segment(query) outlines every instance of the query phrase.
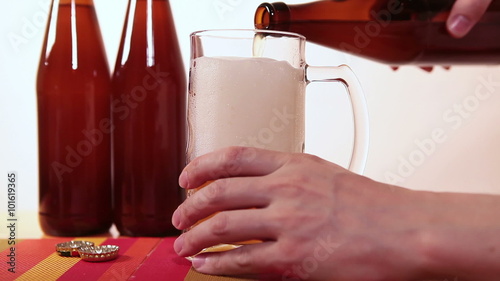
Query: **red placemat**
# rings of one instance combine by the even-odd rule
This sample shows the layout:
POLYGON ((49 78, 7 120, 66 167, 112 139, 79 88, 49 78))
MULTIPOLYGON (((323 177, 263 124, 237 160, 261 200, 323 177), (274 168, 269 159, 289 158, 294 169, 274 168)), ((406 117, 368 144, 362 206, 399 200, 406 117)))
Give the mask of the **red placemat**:
POLYGON ((176 255, 172 248, 175 238, 171 237, 165 238, 128 238, 86 237, 84 238, 57 238, 17 240, 15 245, 9 245, 7 240, 0 240, 0 257, 1 263, 0 280, 82 280, 138 280, 160 280, 183 281, 191 265, 187 260, 176 255), (120 251, 117 259, 105 262, 86 262, 77 257, 60 257, 55 250, 55 244, 70 240, 86 240, 91 241, 98 245, 111 244, 120 246, 120 251))

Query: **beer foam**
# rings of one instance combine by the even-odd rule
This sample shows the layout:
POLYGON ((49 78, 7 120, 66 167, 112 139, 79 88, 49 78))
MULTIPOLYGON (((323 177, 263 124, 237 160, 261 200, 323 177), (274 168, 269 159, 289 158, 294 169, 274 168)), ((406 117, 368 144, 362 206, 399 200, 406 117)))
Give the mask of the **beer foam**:
POLYGON ((189 154, 193 157, 227 146, 238 145, 250 146, 290 152, 302 152, 304 137, 304 95, 305 87, 304 70, 300 68, 295 68, 285 61, 279 61, 267 58, 211 57, 201 57, 193 60, 190 72, 189 107, 188 113, 189 119, 189 154))

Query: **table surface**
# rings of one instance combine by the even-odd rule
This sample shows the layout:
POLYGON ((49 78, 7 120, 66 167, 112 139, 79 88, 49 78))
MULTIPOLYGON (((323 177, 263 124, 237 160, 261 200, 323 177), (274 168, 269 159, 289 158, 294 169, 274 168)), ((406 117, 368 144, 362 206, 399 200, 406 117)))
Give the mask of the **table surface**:
POLYGON ((0 254, 3 266, 0 272, 0 280, 42 280, 46 281, 55 280, 130 280, 139 281, 144 280, 195 281, 199 280, 210 281, 249 280, 218 276, 212 276, 201 274, 192 269, 189 261, 184 258, 177 256, 173 249, 173 244, 175 237, 156 238, 138 237, 79 237, 63 238, 24 239, 17 239, 14 244, 9 244, 9 240, 5 239, 0 240, 0 254), (119 256, 114 260, 103 262, 86 262, 77 257, 63 257, 58 255, 55 250, 55 244, 71 240, 84 240, 91 241, 98 245, 116 245, 120 247, 119 256), (14 268, 12 273, 8 268, 14 268), (10 260, 12 263, 5 266, 10 260))

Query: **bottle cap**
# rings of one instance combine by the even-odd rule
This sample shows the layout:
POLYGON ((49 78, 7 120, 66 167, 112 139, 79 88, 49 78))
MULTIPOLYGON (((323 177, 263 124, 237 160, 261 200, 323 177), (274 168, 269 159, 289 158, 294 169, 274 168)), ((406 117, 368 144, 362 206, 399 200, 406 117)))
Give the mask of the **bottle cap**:
POLYGON ((87 246, 94 246, 94 243, 89 241, 77 240, 72 240, 74 241, 70 241, 56 244, 56 249, 57 253, 61 256, 72 257, 78 257, 79 255, 78 250, 80 247, 87 246))
POLYGON ((104 245, 100 246, 83 246, 78 249, 79 254, 82 260, 93 262, 100 262, 115 259, 118 255, 119 250, 119 246, 113 245, 104 245))

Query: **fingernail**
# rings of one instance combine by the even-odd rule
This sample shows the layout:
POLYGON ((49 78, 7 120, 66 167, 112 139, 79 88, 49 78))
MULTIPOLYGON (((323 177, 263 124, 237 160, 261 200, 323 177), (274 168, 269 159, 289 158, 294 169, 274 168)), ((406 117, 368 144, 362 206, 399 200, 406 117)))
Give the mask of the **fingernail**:
POLYGON ((205 256, 195 256, 192 261, 192 265, 195 269, 199 269, 201 267, 205 264, 206 258, 205 256))
POLYGON ((469 32, 473 25, 471 20, 467 17, 463 15, 455 15, 451 20, 448 27, 453 36, 460 38, 464 36, 469 32))
POLYGON ((179 177, 179 185, 184 188, 188 188, 188 181, 189 183, 188 178, 187 172, 188 171, 184 170, 179 177))
POLYGON ((184 239, 183 235, 182 235, 178 237, 175 241, 173 246, 175 251, 178 255, 181 253, 183 247, 184 239))
POLYGON ((174 212, 172 216, 172 223, 177 229, 181 229, 179 228, 180 224, 180 215, 181 217, 180 212, 181 212, 178 207, 174 212))

